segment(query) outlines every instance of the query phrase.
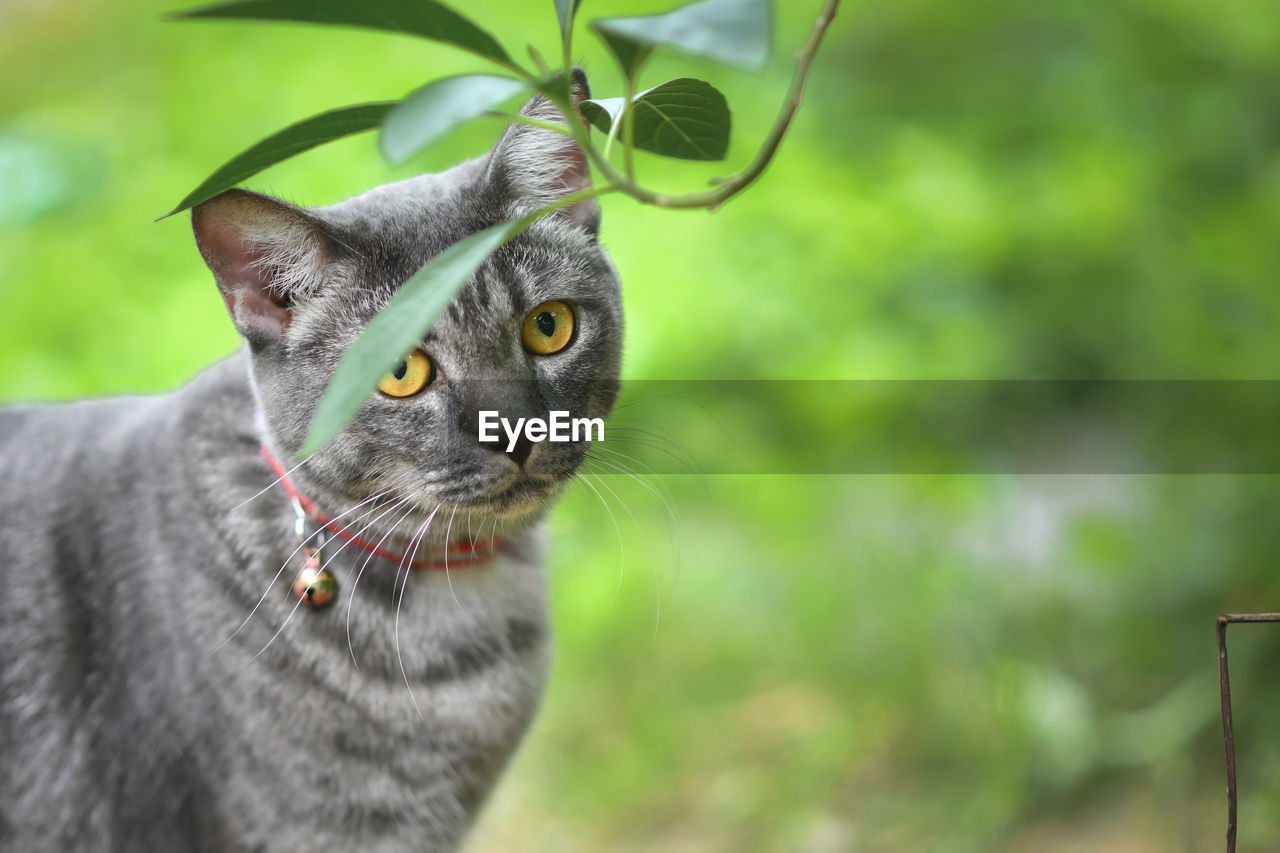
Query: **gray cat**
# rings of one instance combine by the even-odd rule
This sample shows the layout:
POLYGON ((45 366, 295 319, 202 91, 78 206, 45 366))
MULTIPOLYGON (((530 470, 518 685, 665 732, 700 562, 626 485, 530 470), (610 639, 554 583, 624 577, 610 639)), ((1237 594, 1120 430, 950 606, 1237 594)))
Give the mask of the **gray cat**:
MULTIPOLYGON (((399 285, 431 257, 466 235, 588 185, 582 153, 566 134, 512 124, 487 155, 444 172, 394 183, 333 206, 306 210, 251 192, 231 190, 193 210, 194 235, 246 347, 170 395, 3 409, 0 420, 0 848, 6 851, 429 851, 454 849, 537 708, 549 660, 540 518, 584 458, 584 443, 480 443, 476 412, 495 409, 513 420, 557 410, 603 418, 613 404, 621 354, 620 282, 597 238, 599 212, 593 201, 565 208, 495 253, 343 433, 284 479, 276 471, 292 466, 314 411, 340 356, 399 285), (316 560, 337 579, 337 600, 328 607, 294 577, 323 539, 316 560)), ((558 113, 536 96, 523 113, 554 121, 558 113)))

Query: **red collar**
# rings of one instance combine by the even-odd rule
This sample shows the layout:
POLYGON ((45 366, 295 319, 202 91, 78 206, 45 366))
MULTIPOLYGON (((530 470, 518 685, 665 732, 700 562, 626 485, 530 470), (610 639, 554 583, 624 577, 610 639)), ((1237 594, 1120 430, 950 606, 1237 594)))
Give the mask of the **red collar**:
POLYGON ((404 553, 398 554, 363 540, 333 520, 320 513, 311 501, 297 491, 287 475, 286 471, 263 444, 260 452, 278 477, 278 481, 292 498, 325 529, 361 549, 390 561, 422 570, 454 570, 472 568, 488 562, 494 558, 503 543, 501 537, 479 542, 468 539, 450 543, 427 559, 405 559, 409 556, 404 553))

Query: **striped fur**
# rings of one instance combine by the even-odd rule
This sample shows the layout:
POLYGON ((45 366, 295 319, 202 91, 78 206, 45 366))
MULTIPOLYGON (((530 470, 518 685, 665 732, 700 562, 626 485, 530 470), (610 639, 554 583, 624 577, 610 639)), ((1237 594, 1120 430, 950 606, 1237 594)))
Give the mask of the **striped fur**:
POLYGON ((557 408, 592 417, 608 414, 617 382, 621 332, 618 280, 596 238, 594 218, 567 214, 544 221, 488 261, 421 342, 441 373, 438 383, 413 399, 374 398, 339 437, 291 475, 300 490, 368 538, 437 545, 463 535, 505 537, 497 559, 467 571, 403 573, 394 562, 331 541, 323 552, 342 589, 336 606, 318 611, 299 610, 287 588, 299 566, 292 508, 257 449, 264 440, 279 459, 292 459, 341 353, 401 283, 444 246, 568 186, 557 169, 526 170, 532 160, 574 161, 558 133, 509 129, 489 155, 451 170, 389 185, 333 207, 305 210, 236 190, 196 209, 196 236, 247 347, 170 395, 0 409, 0 851, 441 851, 454 849, 536 712, 550 660, 541 519, 584 457, 582 445, 539 445, 522 466, 476 441, 473 412, 487 406, 517 417, 557 408), (531 307, 549 298, 570 301, 578 319, 575 343, 561 355, 535 359, 519 347, 519 327, 531 307))

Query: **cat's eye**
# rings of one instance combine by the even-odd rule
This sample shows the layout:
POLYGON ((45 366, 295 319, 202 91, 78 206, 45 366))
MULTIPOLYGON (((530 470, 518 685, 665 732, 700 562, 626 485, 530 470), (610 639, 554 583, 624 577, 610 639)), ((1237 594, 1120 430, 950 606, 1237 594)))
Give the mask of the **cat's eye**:
POLYGON ((537 305, 527 316, 523 324, 522 339, 525 349, 533 354, 548 355, 561 351, 570 343, 574 329, 574 315, 569 306, 562 301, 554 300, 537 305))
POLYGON ((416 348, 390 372, 384 375, 377 386, 380 392, 392 397, 401 398, 414 395, 431 383, 435 374, 434 366, 427 355, 416 348))

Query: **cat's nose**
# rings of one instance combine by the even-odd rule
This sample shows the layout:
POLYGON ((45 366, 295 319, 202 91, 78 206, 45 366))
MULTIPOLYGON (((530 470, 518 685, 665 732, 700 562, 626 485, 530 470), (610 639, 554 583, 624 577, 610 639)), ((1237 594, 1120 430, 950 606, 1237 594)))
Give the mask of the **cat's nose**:
POLYGON ((514 446, 508 449, 509 440, 506 436, 502 436, 496 440, 489 441, 481 440, 481 444, 488 449, 506 455, 519 466, 523 466, 531 454, 533 447, 533 443, 522 431, 516 439, 514 446))
POLYGON ((525 434, 521 433, 518 437, 514 446, 509 450, 503 451, 519 466, 523 466, 530 455, 533 448, 533 443, 525 434))

